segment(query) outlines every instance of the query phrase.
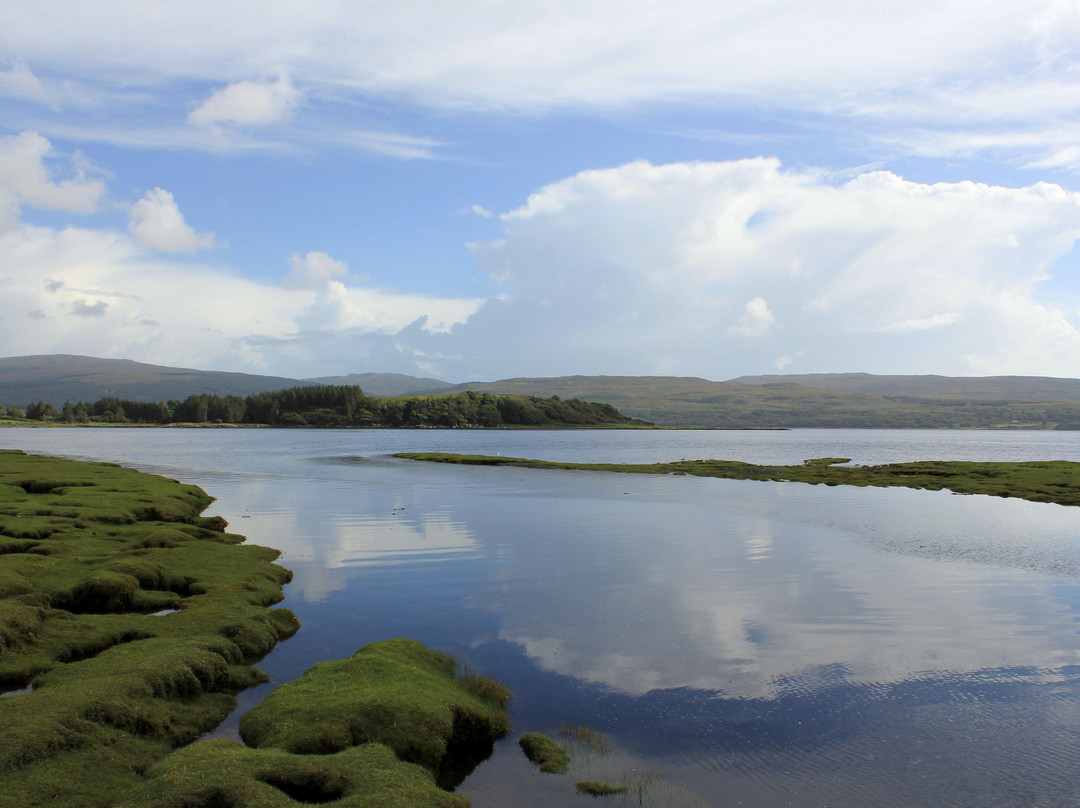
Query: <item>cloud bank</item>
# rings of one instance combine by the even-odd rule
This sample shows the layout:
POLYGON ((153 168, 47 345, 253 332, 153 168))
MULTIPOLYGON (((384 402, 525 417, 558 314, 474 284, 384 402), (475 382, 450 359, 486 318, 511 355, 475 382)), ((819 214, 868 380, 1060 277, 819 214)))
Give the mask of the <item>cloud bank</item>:
POLYGON ((503 215, 504 237, 474 246, 475 257, 507 290, 502 299, 489 303, 455 334, 455 349, 468 358, 466 377, 584 373, 701 375, 721 379, 781 366, 792 372, 866 370, 871 372, 977 374, 1014 373, 1080 375, 1080 304, 1060 294, 1054 274, 1072 274, 1065 258, 1080 235, 1080 195, 1043 183, 1021 189, 969 183, 914 183, 888 172, 870 172, 843 181, 822 172, 784 170, 776 160, 759 158, 732 162, 655 165, 642 161, 610 169, 583 172, 538 190, 524 205, 503 215), (501 355, 482 347, 498 333, 501 355))
POLYGON ((131 205, 128 231, 72 225, 59 228, 31 224, 23 218, 24 208, 92 214, 107 190, 104 180, 87 178, 79 168, 83 161, 77 156, 55 154, 50 142, 33 132, 0 139, 0 333, 5 354, 75 353, 140 360, 169 365, 270 372, 299 376, 317 375, 334 345, 343 338, 391 336, 411 325, 420 335, 444 332, 468 319, 482 304, 480 299, 430 297, 367 287, 350 275, 345 264, 318 250, 292 256, 289 270, 273 280, 252 280, 219 263, 171 260, 168 253, 188 253, 216 246, 213 233, 198 233, 186 223, 171 192, 154 187, 131 205))
POLYGON ((280 273, 268 281, 245 278, 220 262, 168 257, 214 246, 216 237, 187 225, 171 192, 158 187, 145 192, 132 206, 128 232, 91 226, 43 227, 23 221, 22 207, 90 212, 107 192, 103 179, 84 176, 77 155, 58 155, 40 134, 0 138, 0 199, 9 203, 0 243, 0 342, 9 354, 76 352, 169 364, 311 376, 387 368, 456 380, 572 374, 691 375, 722 379, 779 368, 792 372, 863 371, 887 373, 1080 375, 1080 303, 1066 282, 1075 271, 1074 243, 1080 236, 1080 195, 1046 183, 1014 189, 968 182, 921 184, 881 170, 840 178, 823 171, 786 169, 774 158, 658 165, 642 161, 576 174, 536 190, 521 206, 501 215, 502 237, 472 245, 474 258, 502 291, 492 298, 411 294, 369 287, 345 263, 316 248, 282 256, 280 273))

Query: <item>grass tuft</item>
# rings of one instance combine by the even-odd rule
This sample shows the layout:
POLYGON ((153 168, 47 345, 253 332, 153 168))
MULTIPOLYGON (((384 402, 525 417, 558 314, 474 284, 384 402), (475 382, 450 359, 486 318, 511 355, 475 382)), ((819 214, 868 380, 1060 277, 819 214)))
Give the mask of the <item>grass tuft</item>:
POLYGON ((577 791, 594 796, 604 796, 627 793, 631 786, 623 784, 612 784, 607 782, 595 780, 582 780, 575 784, 577 791))
POLYGON ((565 772, 570 764, 570 757, 563 747, 550 737, 536 732, 524 733, 519 740, 519 744, 527 758, 543 772, 556 774, 565 772))

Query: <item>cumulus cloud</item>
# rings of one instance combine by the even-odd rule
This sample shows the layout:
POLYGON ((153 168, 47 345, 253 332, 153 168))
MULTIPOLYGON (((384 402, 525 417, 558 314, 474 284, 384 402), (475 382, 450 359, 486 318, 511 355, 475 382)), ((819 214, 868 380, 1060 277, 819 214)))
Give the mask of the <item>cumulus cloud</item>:
POLYGON ((272 81, 238 81, 212 93, 202 104, 191 112, 188 117, 189 122, 201 127, 227 126, 254 127, 282 123, 290 119, 295 109, 303 98, 303 93, 294 86, 286 75, 280 74, 272 81))
POLYGON ((74 227, 59 229, 19 224, 0 234, 0 267, 19 267, 19 273, 0 274, 0 342, 11 355, 73 352, 181 366, 268 372, 304 377, 323 372, 349 372, 366 356, 393 356, 392 335, 409 327, 421 336, 448 331, 466 321, 484 302, 477 299, 429 297, 351 286, 337 278, 346 277, 344 265, 324 253, 311 253, 292 262, 306 272, 306 287, 248 279, 218 265, 151 259, 134 236, 116 231, 74 227), (346 366, 332 364, 340 353, 346 366))
POLYGON ((153 188, 132 206, 128 227, 138 242, 153 249, 165 252, 192 252, 213 247, 216 237, 211 233, 198 233, 186 223, 172 194, 160 188, 153 188))
POLYGON ((448 340, 464 357, 457 376, 482 378, 579 373, 673 374, 729 378, 779 363, 792 372, 829 371, 844 366, 880 372, 1037 373, 1080 376, 1080 333, 1077 329, 1077 304, 1052 289, 1059 259, 1069 255, 1080 232, 1080 195, 1045 182, 1018 189, 966 182, 922 184, 879 170, 841 179, 816 170, 784 170, 776 160, 759 158, 732 162, 655 165, 645 162, 580 173, 538 190, 522 206, 503 215, 504 236, 473 247, 476 258, 507 290, 500 300, 491 301, 448 340))
POLYGON ((0 344, 11 354, 78 352, 174 365, 246 369, 307 376, 313 367, 351 371, 356 367, 334 368, 326 357, 338 351, 351 360, 376 350, 394 356, 393 335, 410 328, 420 336, 447 333, 464 322, 484 304, 480 298, 425 296, 359 286, 344 263, 319 250, 292 256, 284 283, 246 279, 219 265, 148 257, 146 246, 160 253, 190 252, 214 246, 214 234, 196 232, 185 221, 171 192, 156 187, 131 206, 128 231, 68 225, 60 229, 29 224, 20 218, 22 206, 93 214, 106 191, 105 180, 86 176, 95 168, 76 154, 67 160, 68 177, 57 177, 61 164, 45 137, 31 132, 0 138, 0 344))
POLYGON ((776 320, 769 308, 766 300, 761 297, 755 297, 746 303, 743 313, 735 324, 728 327, 727 333, 736 336, 751 338, 766 336, 777 324, 776 320))
POLYGON ((284 282, 287 288, 306 289, 316 289, 331 281, 345 279, 348 275, 348 268, 346 264, 331 257, 325 253, 317 251, 312 251, 303 256, 297 253, 293 254, 289 259, 290 271, 284 282))
POLYGON ((27 131, 20 134, 0 138, 0 227, 6 217, 10 220, 17 212, 21 204, 44 209, 83 213, 90 213, 96 210, 106 191, 106 184, 101 178, 87 175, 93 168, 87 161, 74 158, 68 159, 71 166, 68 177, 56 180, 58 161, 49 141, 36 132, 27 131))

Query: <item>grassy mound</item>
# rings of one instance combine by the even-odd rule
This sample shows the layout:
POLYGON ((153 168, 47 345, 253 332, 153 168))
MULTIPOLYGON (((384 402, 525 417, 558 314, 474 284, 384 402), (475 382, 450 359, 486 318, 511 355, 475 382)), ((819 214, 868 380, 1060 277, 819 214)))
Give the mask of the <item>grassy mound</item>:
POLYGON ((455 661, 410 639, 395 639, 368 645, 346 660, 320 662, 298 679, 277 688, 263 703, 243 717, 240 726, 241 737, 251 746, 280 748, 298 754, 328 754, 366 743, 379 743, 390 748, 403 760, 423 766, 448 787, 456 785, 473 766, 489 754, 494 741, 510 730, 505 706, 510 694, 502 687, 482 677, 455 675, 455 661))
POLYGON ((804 482, 813 484, 900 487, 931 490, 945 489, 962 494, 981 494, 1068 505, 1080 505, 1080 463, 1063 461, 1003 462, 925 461, 867 466, 840 466, 846 458, 824 458, 808 460, 800 465, 782 466, 757 465, 725 460, 700 460, 650 464, 563 463, 519 458, 441 453, 400 453, 394 456, 409 459, 470 465, 513 466, 543 469, 584 470, 660 474, 683 474, 734 479, 804 482))
POLYGON ((240 732, 251 748, 230 742, 206 741, 176 752, 150 769, 151 780, 124 796, 123 808, 218 808, 222 806, 263 806, 281 808, 310 804, 331 804, 346 808, 467 808, 469 800, 449 792, 491 751, 494 740, 509 731, 505 705, 509 695, 501 685, 479 677, 455 673, 455 661, 412 640, 396 639, 367 645, 347 660, 320 662, 297 680, 278 687, 266 700, 243 717, 240 732))
POLYGON ((251 663, 299 628, 289 610, 267 608, 280 600, 290 572, 272 563, 278 551, 241 544, 243 537, 224 533, 224 520, 199 516, 212 500, 199 488, 107 464, 85 463, 0 451, 0 691, 33 690, 0 698, 0 806, 104 806, 113 804, 119 792, 142 781, 151 764, 218 724, 235 706, 235 692, 263 680, 251 663))
POLYGON ((278 748, 250 749, 233 741, 205 741, 175 752, 151 768, 149 782, 127 793, 117 808, 218 808, 227 807, 291 808, 314 804, 331 804, 337 808, 468 808, 468 799, 437 788, 430 773, 418 765, 404 763, 386 746, 371 743, 327 755, 296 755, 278 748))

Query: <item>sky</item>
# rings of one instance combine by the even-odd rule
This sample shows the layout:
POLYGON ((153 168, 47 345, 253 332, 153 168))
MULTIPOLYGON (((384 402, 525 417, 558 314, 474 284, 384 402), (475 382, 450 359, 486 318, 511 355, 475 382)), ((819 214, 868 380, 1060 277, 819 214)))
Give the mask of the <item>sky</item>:
POLYGON ((668 0, 368 1, 188 0, 184 3, 38 0, 0 4, 0 356, 67 353, 196 368, 308 378, 363 372, 398 372, 455 382, 524 376, 673 375, 723 380, 749 374, 841 372, 1080 376, 1080 0, 668 0))

